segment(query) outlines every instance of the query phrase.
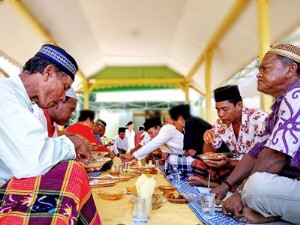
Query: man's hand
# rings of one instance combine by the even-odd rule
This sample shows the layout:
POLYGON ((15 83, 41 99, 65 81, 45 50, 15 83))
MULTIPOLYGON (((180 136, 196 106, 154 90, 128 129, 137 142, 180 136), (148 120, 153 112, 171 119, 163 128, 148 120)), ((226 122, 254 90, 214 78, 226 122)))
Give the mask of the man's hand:
POLYGON ((208 129, 210 130, 206 130, 203 136, 203 141, 204 139, 205 143, 211 143, 213 142, 215 138, 215 134, 213 130, 214 129, 208 129))
POLYGON ((241 218, 242 216, 244 206, 242 200, 241 196, 239 195, 237 191, 231 195, 228 199, 224 201, 222 208, 222 211, 224 215, 228 215, 233 216, 237 218, 241 218))
POLYGON ((81 139, 77 136, 71 135, 73 136, 69 136, 69 139, 73 142, 75 149, 77 157, 77 158, 82 159, 83 162, 86 162, 91 160, 92 159, 91 150, 88 144, 86 143, 81 139))
POLYGON ((230 159, 228 157, 224 156, 221 160, 203 160, 204 163, 209 166, 215 168, 221 168, 229 164, 230 163, 230 159))
POLYGON ((123 162, 127 162, 131 161, 136 157, 133 155, 128 155, 120 154, 120 158, 122 161, 123 162))
POLYGON ((225 198, 228 191, 229 191, 229 187, 224 183, 222 183, 222 184, 210 190, 211 193, 215 193, 216 194, 216 198, 220 200, 224 199, 225 198))
POLYGON ((188 149, 190 150, 186 150, 184 153, 185 156, 195 156, 197 152, 197 151, 193 149, 188 149))

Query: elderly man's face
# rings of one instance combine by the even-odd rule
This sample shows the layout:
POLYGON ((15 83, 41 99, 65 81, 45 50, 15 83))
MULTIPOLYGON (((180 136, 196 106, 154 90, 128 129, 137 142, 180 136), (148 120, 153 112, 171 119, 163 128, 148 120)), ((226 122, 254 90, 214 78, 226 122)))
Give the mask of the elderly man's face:
POLYGON ((224 101, 220 102, 216 102, 216 108, 218 115, 218 116, 222 121, 222 123, 226 124, 230 124, 236 120, 240 118, 241 114, 242 104, 242 102, 239 102, 235 105, 232 103, 228 101, 224 101))
POLYGON ((259 73, 257 74, 258 82, 257 90, 266 94, 273 95, 271 96, 276 97, 280 96, 285 85, 285 76, 289 69, 289 67, 285 65, 281 62, 276 54, 266 54, 260 64, 259 69, 259 73))
POLYGON ((62 72, 57 72, 55 68, 54 67, 50 65, 51 66, 47 66, 43 73, 42 81, 39 87, 39 91, 38 96, 37 103, 40 108, 48 108, 52 107, 57 106, 59 102, 61 102, 65 101, 66 91, 70 88, 73 81, 70 76, 62 72))
POLYGON ((50 117, 53 121, 59 125, 64 125, 72 118, 72 114, 76 108, 77 100, 73 98, 68 98, 68 100, 64 102, 59 103, 58 108, 54 107, 47 109, 48 112, 50 117))

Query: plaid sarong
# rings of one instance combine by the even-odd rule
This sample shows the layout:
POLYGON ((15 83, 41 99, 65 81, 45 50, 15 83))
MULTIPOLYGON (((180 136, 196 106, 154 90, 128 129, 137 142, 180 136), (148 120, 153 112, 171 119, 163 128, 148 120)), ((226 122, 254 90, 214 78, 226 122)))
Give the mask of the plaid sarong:
POLYGON ((192 168, 192 163, 194 160, 195 159, 190 156, 186 157, 186 156, 178 154, 172 153, 168 153, 166 162, 165 163, 165 173, 168 179, 172 180, 173 179, 172 176, 173 173, 179 173, 183 179, 184 178, 193 175, 192 168))
POLYGON ((13 178, 5 184, 0 187, 0 224, 28 224, 32 225, 37 224, 41 225, 44 224, 62 225, 69 224, 88 224, 99 225, 101 222, 92 196, 86 171, 78 162, 72 161, 65 161, 59 163, 44 175, 36 177, 21 179, 13 178))
POLYGON ((204 163, 202 159, 198 158, 197 158, 193 161, 192 166, 192 170, 194 174, 195 175, 200 177, 204 179, 206 179, 208 178, 208 174, 210 174, 211 180, 215 182, 220 184, 224 179, 228 177, 233 170, 233 169, 227 167, 221 168, 214 168, 210 167, 204 163))

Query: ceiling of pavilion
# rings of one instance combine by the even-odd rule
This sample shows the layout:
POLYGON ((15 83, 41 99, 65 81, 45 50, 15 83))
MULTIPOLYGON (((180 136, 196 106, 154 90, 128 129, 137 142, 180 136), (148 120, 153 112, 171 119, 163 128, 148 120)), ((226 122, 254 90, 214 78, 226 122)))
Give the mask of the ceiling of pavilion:
MULTIPOLYGON (((77 61, 80 69, 80 75, 76 79, 74 85, 75 89, 82 90, 83 77, 87 79, 89 89, 95 91, 128 89, 133 88, 164 88, 183 87, 177 84, 184 83, 186 76, 191 77, 191 86, 205 94, 204 63, 200 64, 199 68, 194 66, 207 49, 220 26, 234 6, 243 2, 247 2, 240 10, 240 14, 234 19, 232 24, 216 44, 214 52, 211 74, 211 80, 212 88, 216 88, 224 83, 238 71, 258 56, 257 1, 243 0, 228 0, 224 1, 216 0, 50 0, 25 0, 23 1, 0 1, 0 54, 14 63, 20 66, 40 48, 41 44, 51 42, 57 43, 73 55, 77 61)), ((271 0, 270 5, 270 43, 278 42, 285 36, 297 28, 300 23, 300 0, 271 0)))

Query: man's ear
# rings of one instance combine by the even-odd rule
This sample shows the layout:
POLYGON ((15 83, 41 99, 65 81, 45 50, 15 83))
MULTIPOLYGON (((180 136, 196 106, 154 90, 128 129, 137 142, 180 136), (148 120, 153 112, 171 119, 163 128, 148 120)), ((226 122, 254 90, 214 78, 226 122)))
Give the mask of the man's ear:
POLYGON ((293 63, 288 66, 288 70, 286 74, 286 78, 289 78, 296 74, 297 74, 297 68, 298 68, 296 63, 293 63))
POLYGON ((51 65, 46 66, 42 74, 44 78, 45 81, 46 79, 46 82, 49 78, 49 77, 53 76, 55 71, 55 67, 54 66, 50 64, 51 65))
POLYGON ((240 111, 243 107, 243 101, 242 103, 241 101, 237 103, 236 106, 240 111))

